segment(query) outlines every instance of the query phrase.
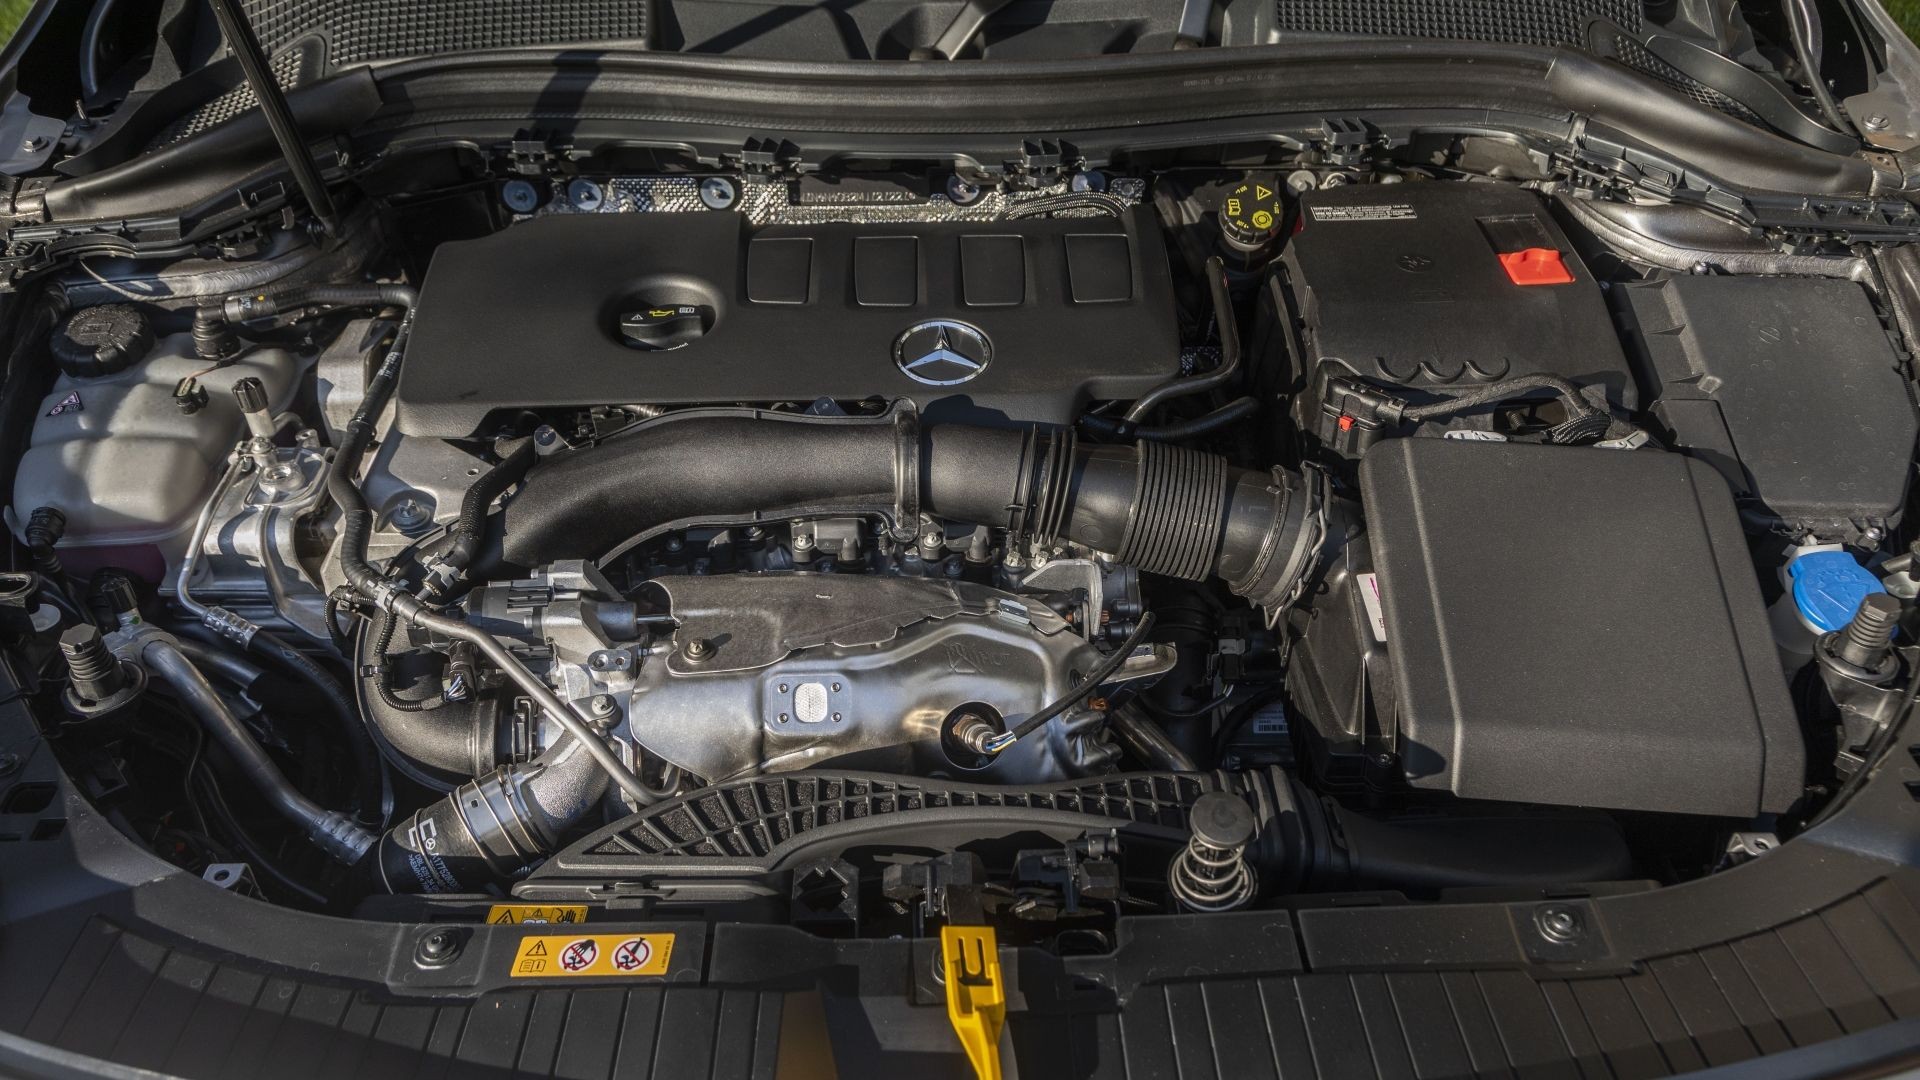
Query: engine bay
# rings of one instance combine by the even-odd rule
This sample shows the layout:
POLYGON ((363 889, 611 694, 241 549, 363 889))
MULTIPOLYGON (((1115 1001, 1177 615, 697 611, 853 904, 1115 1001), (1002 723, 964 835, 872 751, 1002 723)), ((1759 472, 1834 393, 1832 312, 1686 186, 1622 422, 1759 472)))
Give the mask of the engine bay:
POLYGON ((322 262, 246 289, 191 264, 137 279, 69 273, 50 280, 36 413, 13 472, 14 535, 34 568, 5 577, 4 629, 67 771, 120 830, 192 873, 230 872, 270 902, 367 918, 459 918, 499 901, 622 906, 656 917, 789 924, 840 938, 914 934, 959 912, 1061 950, 1107 948, 1129 914, 1293 906, 1371 891, 1425 903, 1471 892, 1655 888, 1711 875, 1792 839, 1845 787, 1912 688, 1912 355, 1873 249, 1726 236, 1713 211, 1380 156, 1335 163, 1307 156, 1251 168, 1077 169, 1040 179, 907 170, 798 179, 743 172, 501 177, 407 198, 352 222, 354 265, 322 262))

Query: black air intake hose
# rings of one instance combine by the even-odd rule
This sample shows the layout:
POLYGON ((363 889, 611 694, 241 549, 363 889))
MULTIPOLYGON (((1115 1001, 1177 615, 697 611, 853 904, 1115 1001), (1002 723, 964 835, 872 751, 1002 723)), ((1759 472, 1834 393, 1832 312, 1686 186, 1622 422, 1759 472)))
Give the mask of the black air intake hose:
POLYGON ((436 893, 479 892, 488 885, 520 877, 533 863, 557 850, 570 831, 605 795, 610 777, 580 742, 569 737, 528 763, 508 765, 465 783, 389 831, 375 846, 371 861, 381 888, 393 893, 436 893))
POLYGON ((606 558, 637 538, 691 523, 736 524, 836 513, 877 513, 910 531, 922 511, 953 520, 1001 527, 1041 545, 1067 539, 1107 553, 1142 571, 1193 580, 1218 576, 1240 595, 1267 606, 1281 603, 1305 569, 1316 533, 1306 486, 1297 475, 1277 470, 1270 474, 1232 467, 1219 457, 1169 445, 1079 446, 1070 433, 941 426, 922 432, 910 407, 880 417, 855 419, 807 417, 753 410, 693 410, 648 421, 592 450, 568 454, 536 466, 497 519, 492 549, 480 564, 487 577, 526 570, 564 557, 606 558))

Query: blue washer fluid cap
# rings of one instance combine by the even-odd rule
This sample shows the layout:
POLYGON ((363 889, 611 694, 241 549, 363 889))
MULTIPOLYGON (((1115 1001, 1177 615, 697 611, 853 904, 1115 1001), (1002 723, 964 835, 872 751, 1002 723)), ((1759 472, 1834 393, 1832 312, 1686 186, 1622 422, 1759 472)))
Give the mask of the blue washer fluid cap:
POLYGON ((1798 610, 1806 621, 1823 632, 1838 631, 1848 623, 1866 595, 1886 592, 1880 581, 1848 552, 1840 550, 1822 550, 1801 555, 1789 564, 1789 574, 1793 580, 1792 591, 1798 610))

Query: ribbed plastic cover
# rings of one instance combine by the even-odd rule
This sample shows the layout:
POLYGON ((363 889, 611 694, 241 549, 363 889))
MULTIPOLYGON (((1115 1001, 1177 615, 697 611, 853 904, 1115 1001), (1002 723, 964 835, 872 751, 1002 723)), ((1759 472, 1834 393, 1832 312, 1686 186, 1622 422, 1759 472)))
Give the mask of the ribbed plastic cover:
POLYGON ((650 861, 661 858, 763 858, 812 831, 858 819, 952 808, 985 807, 1087 815, 1116 821, 1185 830, 1188 805, 1205 790, 1198 777, 1178 774, 1133 774, 1109 779, 1039 787, 1000 787, 860 774, 799 773, 736 781, 646 809, 581 844, 574 852, 588 856, 648 856, 650 861))

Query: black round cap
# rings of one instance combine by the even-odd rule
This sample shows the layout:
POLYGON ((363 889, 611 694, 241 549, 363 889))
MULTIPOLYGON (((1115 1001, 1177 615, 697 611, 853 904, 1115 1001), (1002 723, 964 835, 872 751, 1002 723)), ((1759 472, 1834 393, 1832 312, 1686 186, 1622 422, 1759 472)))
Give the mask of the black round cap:
POLYGON ((1189 812, 1189 824, 1194 837, 1210 847, 1222 849, 1244 846, 1252 841, 1256 833, 1257 823, 1252 809, 1239 797, 1222 792, 1211 792, 1202 795, 1194 802, 1189 812))
POLYGON ((1283 185, 1276 174, 1254 173, 1222 197, 1218 219, 1223 237, 1232 248, 1248 252, 1260 250, 1274 241, 1280 233, 1286 211, 1281 196, 1283 185))
POLYGON ((154 333, 145 315, 135 306, 116 304, 83 308, 73 313, 54 332, 48 344, 60 369, 74 378, 93 378, 117 373, 144 359, 155 343, 154 333))

